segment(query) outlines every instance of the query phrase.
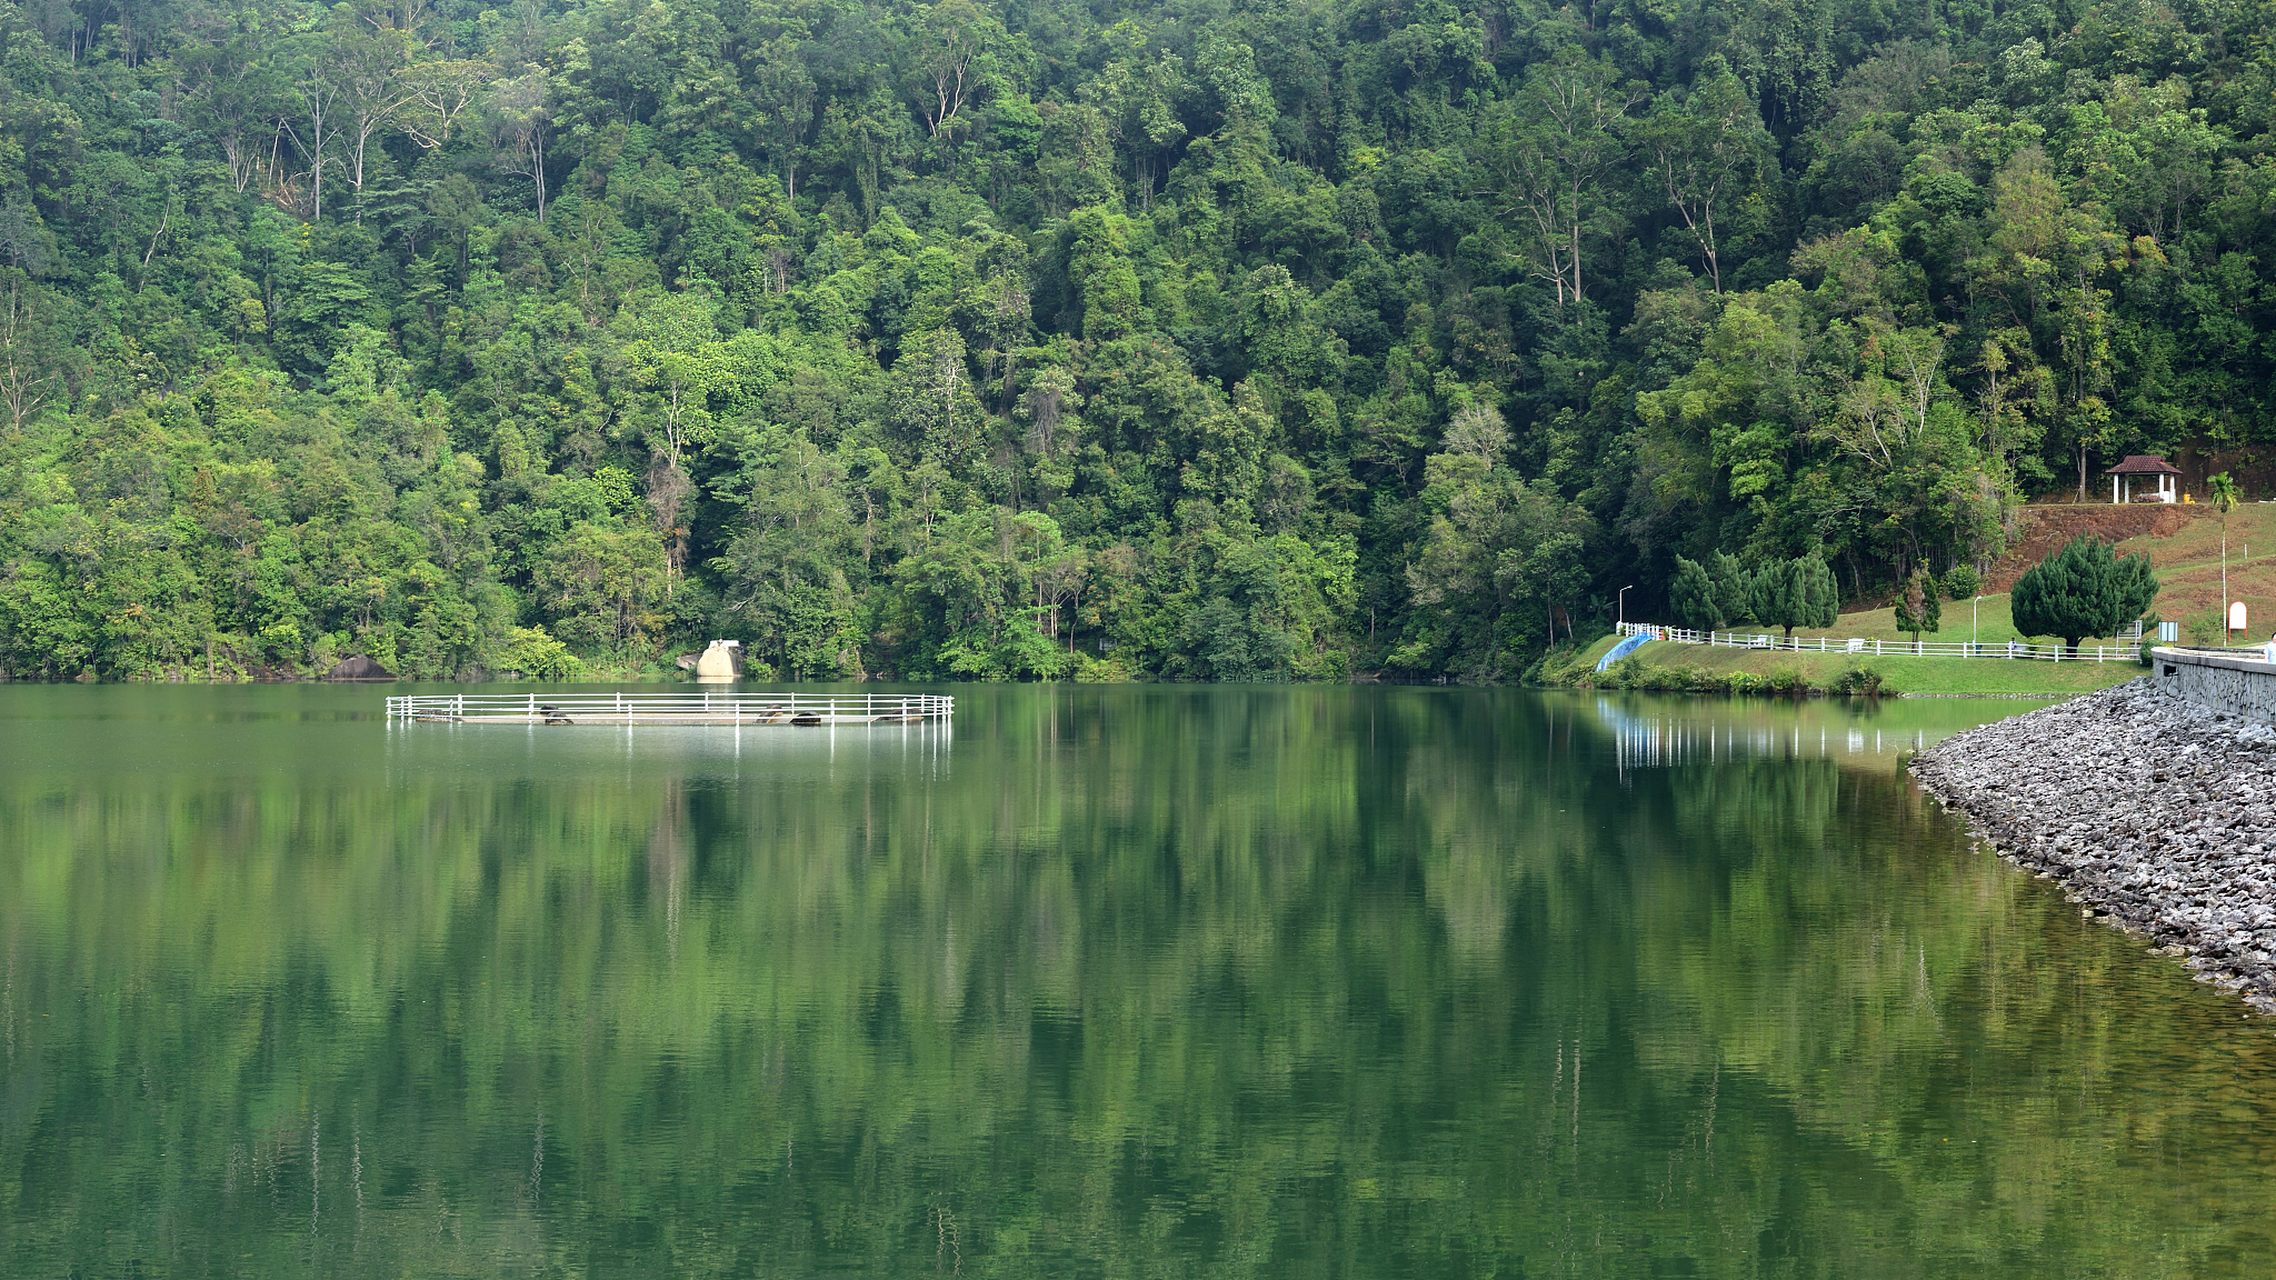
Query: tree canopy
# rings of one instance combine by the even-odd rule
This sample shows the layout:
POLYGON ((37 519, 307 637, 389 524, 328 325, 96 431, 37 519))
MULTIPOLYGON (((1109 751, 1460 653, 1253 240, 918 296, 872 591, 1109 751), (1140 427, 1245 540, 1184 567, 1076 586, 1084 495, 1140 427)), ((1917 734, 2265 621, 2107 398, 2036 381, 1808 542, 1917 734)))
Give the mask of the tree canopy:
POLYGON ((2109 543, 2091 536, 2072 539, 2054 555, 2024 573, 2013 589, 2012 602, 2014 624, 2023 634, 2058 636, 2074 652, 2084 637, 2114 635, 2121 626, 2141 616, 2155 598, 2158 586, 2147 555, 2117 556, 2109 543))
POLYGON ((1668 609, 1682 561, 1756 569, 1817 555, 1848 597, 1998 555, 2018 504, 2127 451, 2257 442, 2270 415, 2276 230, 2268 15, 2249 6, 1963 9, 1743 3, 1712 20, 1649 9, 1168 3, 1138 9, 820 0, 534 0, 520 4, 0 1, 0 667, 13 678, 197 678, 316 672, 352 653, 413 676, 668 665, 670 653, 727 634, 778 675, 907 678, 1512 679, 1557 635, 1606 625, 1626 584, 1631 615, 1668 609))
POLYGON ((1831 627, 1838 615, 1838 590, 1830 568, 1816 555, 1771 562, 1751 571, 1742 567, 1734 556, 1717 554, 1713 569, 1678 555, 1676 573, 1669 589, 1673 614, 1679 624, 1705 631, 1750 622, 1782 627, 1790 637, 1795 627, 1831 627))
POLYGON ((1937 582, 1923 564, 1916 566, 1903 585, 1893 609, 1894 624, 1897 629, 1913 632, 1915 644, 1919 644, 1922 634, 1940 630, 1941 606, 1937 582))

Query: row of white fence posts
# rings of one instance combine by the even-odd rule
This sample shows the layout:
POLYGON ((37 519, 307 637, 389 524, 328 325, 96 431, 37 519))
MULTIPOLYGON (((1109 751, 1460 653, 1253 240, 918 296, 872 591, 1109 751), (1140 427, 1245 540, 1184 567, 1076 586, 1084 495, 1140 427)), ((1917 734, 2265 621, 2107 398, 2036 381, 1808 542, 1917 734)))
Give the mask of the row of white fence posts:
MULTIPOLYGON (((1765 633, 1703 632, 1654 624, 1616 624, 1621 637, 1644 634, 1669 643, 1701 644, 1706 646, 1800 652, 1842 652, 1886 657, 1891 643, 1876 638, 1780 637, 1765 633)), ((2067 652, 2063 646, 2008 642, 1995 648, 1975 642, 1897 642, 1896 654, 1908 656, 1942 656, 2063 661, 2137 661, 2140 650, 2139 638, 2131 645, 2082 647, 2076 652, 2067 652)))

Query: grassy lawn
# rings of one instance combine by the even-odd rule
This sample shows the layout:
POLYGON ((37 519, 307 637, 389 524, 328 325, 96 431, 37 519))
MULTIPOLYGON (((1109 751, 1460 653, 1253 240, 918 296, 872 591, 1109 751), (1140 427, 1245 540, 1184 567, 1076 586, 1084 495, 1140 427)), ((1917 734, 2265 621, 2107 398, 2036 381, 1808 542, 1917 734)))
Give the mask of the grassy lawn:
MULTIPOLYGON (((1887 691, 1908 694, 2042 694, 2064 696, 2105 688, 2147 673, 2135 662, 2054 662, 2022 660, 1800 653, 1717 648, 1652 641, 1635 654, 1647 667, 1688 667, 1718 676, 1743 671, 1764 677, 1792 671, 1811 687, 1826 688, 1852 667, 1867 666, 1882 676, 1887 691)), ((1589 669, 1616 642, 1609 637, 1588 649, 1583 670, 1589 669)))
MULTIPOLYGON (((2183 622, 2185 638, 2201 643, 2220 643, 2221 559, 2221 528, 2218 519, 2205 518, 2194 521, 2178 535, 2167 539, 2135 538, 2119 544, 2121 553, 2148 552, 2159 577, 2161 590, 2154 608, 2166 619, 2183 622)), ((2251 503, 2238 507, 2228 518, 2228 598, 2246 603, 2253 641, 2264 641, 2276 626, 2276 503, 2251 503)), ((2248 643, 2241 634, 2233 642, 2248 643)))
MULTIPOLYGON (((2220 643, 2221 529, 2218 519, 2195 520, 2174 538, 2130 538, 2117 547, 2121 554, 2148 553, 2160 580, 2160 593, 2152 609, 2166 619, 2184 623, 2184 637, 2199 643, 2220 643)), ((2276 629, 2276 504, 2251 503, 2237 508, 2228 519, 2228 597, 2246 603, 2255 642, 2276 629)), ((2013 625, 2009 593, 1983 595, 1971 621, 1971 600, 1943 600, 1940 630, 1922 638, 1948 642, 1976 640, 1986 644, 2003 644, 2011 639, 2054 644, 2056 637, 2022 635, 2013 625)), ((1912 634, 1895 629, 1893 608, 1841 614, 1833 627, 1820 630, 1796 629, 1796 637, 1863 638, 1910 641, 1912 634)), ((1749 626, 1740 631, 1784 634, 1774 629, 1749 626)), ((2247 643, 2241 634, 2233 642, 2247 643)))
MULTIPOLYGON (((1918 694, 2076 694, 2119 684, 2145 672, 2133 662, 2059 662, 1836 653, 1765 652, 1652 642, 1636 655, 1648 668, 1692 668, 1711 675, 1794 673, 1810 686, 1823 688, 1853 666, 1868 666, 1881 675, 1891 691, 1918 694)), ((2166 619, 2182 622, 2186 641, 2221 644, 2222 529, 2219 520, 2201 517, 2168 538, 2136 537, 2119 544, 2121 554, 2148 553, 2161 582, 2154 610, 2166 619)), ((2276 504, 2254 503, 2241 506, 2228 517, 2228 598, 2246 603, 2254 641, 2276 630, 2276 504)), ((1944 600, 1940 629, 1924 639, 2002 644, 2012 639, 2053 644, 2055 637, 2021 635, 2012 622, 2010 593, 1985 594, 1979 602, 1944 600)), ((1854 637, 1908 643, 1913 636, 1896 630, 1892 608, 1843 613, 1830 629, 1796 629, 1796 638, 1844 640, 1854 637)), ((1589 649, 1584 671, 1615 642, 1608 638, 1589 649)), ((1749 626, 1740 632, 1783 635, 1778 629, 1749 626)), ((2231 643, 2248 643, 2241 633, 2231 643)))
MULTIPOLYGON (((2009 593, 1984 596, 1979 605, 1968 601, 1943 601, 1940 629, 1920 638, 1942 642, 1975 641, 1996 646, 2012 640, 2034 640, 2051 643, 2052 637, 2025 637, 2013 626, 2009 593)), ((1822 629, 1796 629, 1796 637, 1847 639, 1853 637, 1910 643, 1912 634, 1896 629, 1893 608, 1841 614, 1833 627, 1822 629)), ((1779 629, 1749 626, 1740 631, 1784 635, 1779 629)))

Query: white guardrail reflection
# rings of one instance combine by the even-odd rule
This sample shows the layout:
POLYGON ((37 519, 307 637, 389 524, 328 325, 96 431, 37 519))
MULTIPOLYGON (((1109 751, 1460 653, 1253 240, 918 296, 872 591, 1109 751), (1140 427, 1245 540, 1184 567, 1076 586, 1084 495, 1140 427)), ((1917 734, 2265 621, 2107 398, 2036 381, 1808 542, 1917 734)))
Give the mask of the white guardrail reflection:
POLYGON ((1737 721, 1633 713, 1602 697, 1596 700, 1599 717, 1611 736, 1619 769, 1668 767, 1689 764, 1786 759, 1874 756, 1921 750, 1944 735, 1921 729, 1886 730, 1871 726, 1737 721))

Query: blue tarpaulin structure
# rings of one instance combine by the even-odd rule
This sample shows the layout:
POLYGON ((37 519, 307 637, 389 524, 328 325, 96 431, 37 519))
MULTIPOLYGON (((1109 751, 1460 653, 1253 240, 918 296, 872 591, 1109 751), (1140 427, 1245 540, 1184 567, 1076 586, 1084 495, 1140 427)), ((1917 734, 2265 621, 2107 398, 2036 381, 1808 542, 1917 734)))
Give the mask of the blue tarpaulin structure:
POLYGON ((1624 639, 1602 657, 1594 669, 1600 673, 1605 670, 1614 662, 1627 656, 1653 637, 1650 632, 1637 632, 1624 639))

